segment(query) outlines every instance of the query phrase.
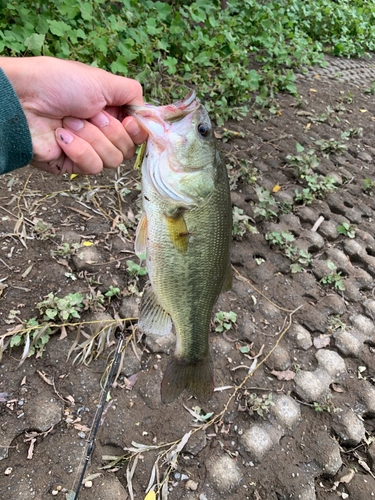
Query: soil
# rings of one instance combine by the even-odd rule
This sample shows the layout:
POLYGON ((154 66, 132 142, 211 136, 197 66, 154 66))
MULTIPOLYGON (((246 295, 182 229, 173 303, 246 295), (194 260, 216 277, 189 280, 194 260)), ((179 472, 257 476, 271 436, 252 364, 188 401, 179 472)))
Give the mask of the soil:
MULTIPOLYGON (((338 497, 367 500, 375 495, 371 444, 375 423, 373 412, 361 406, 362 383, 373 385, 375 373, 373 341, 368 339, 356 355, 339 347, 333 332, 353 325, 353 315, 370 316, 363 302, 373 298, 375 215, 375 199, 366 188, 365 179, 375 180, 375 150, 374 137, 375 104, 373 95, 364 93, 365 82, 355 85, 336 79, 311 78, 298 81, 300 99, 284 94, 278 96, 279 107, 275 115, 258 108, 258 118, 226 122, 225 128, 239 133, 226 142, 219 141, 227 162, 231 161, 232 201, 246 215, 259 234, 245 233, 241 240, 232 240, 232 264, 245 281, 235 272, 232 290, 221 296, 214 310, 237 313, 236 325, 224 334, 212 331, 211 341, 216 387, 220 388, 201 409, 201 416, 223 414, 207 428, 187 410, 199 405, 186 394, 167 406, 161 403, 159 385, 175 339, 158 342, 135 333, 127 348, 123 370, 110 392, 85 475, 101 473, 80 491, 80 498, 126 498, 131 482, 134 498, 143 500, 158 453, 168 450, 163 443, 173 443, 198 426, 177 459, 163 493, 171 499, 253 499, 270 500, 296 498, 327 500, 338 497), (317 367, 316 346, 322 335, 328 335, 329 344, 320 348, 336 352, 345 360, 346 373, 332 385, 321 402, 303 400, 293 380, 278 380, 271 371, 312 371, 317 367), (244 446, 243 434, 254 425, 274 425, 266 402, 270 393, 274 399, 283 394, 294 399, 302 415, 292 429, 282 430, 268 452, 258 459, 244 446), (321 176, 335 174, 335 191, 307 205, 295 201, 295 191, 306 187, 306 181, 298 177, 286 157, 297 154, 296 143, 307 149, 316 148, 320 162, 314 171, 321 176), (289 258, 264 238, 267 233, 285 230, 293 232, 295 245, 312 253, 312 263, 291 274, 289 258), (241 160, 249 161, 258 186, 273 192, 277 202, 284 202, 268 220, 253 213, 258 201, 253 183, 246 183, 240 174, 241 160), (351 407, 366 429, 365 439, 345 442, 335 423, 338 413, 351 407), (343 278, 344 291, 322 282, 321 265, 334 255, 344 255, 346 261, 336 268, 343 278), (128 455, 133 442, 156 447, 140 451, 131 481, 125 459, 108 469, 101 469, 112 461, 102 457, 128 455), (285 329, 290 317, 294 327, 301 325, 316 344, 304 350, 285 329), (334 443, 343 462, 331 473, 322 457, 334 443), (254 356, 261 362, 278 342, 280 346, 249 377, 231 401, 230 396, 246 377, 254 356), (339 141, 347 147, 324 156, 315 140, 339 141), (355 229, 355 239, 334 230, 345 221, 355 229), (219 480, 214 472, 225 456, 231 461, 219 480), (334 484, 350 468, 356 473, 349 483, 334 484), (256 396, 261 403, 260 412, 248 410, 256 396), (348 250, 353 241, 363 246, 359 254, 348 250), (315 232, 310 231, 321 215, 325 219, 315 232), (353 136, 343 140, 340 134, 351 129, 353 136), (310 234, 321 235, 321 245, 310 234)), ((139 211, 139 178, 130 161, 120 168, 120 174, 106 171, 93 178, 63 176, 58 179, 28 167, 3 176, 0 180, 1 247, 0 252, 0 336, 23 322, 40 317, 36 305, 50 293, 61 298, 71 293, 104 294, 113 286, 122 292, 90 311, 83 311, 75 322, 102 321, 104 311, 113 318, 134 317, 145 277, 130 277, 126 260, 137 262, 132 243, 139 211), (38 232, 37 219, 49 227, 44 235, 38 232), (62 252, 64 242, 69 244, 69 252, 62 252)), ((77 335, 77 325, 52 334, 41 357, 29 356, 19 368, 23 347, 5 349, 0 366, 0 498, 17 499, 65 498, 67 493, 77 487, 93 422, 103 397, 99 382, 117 343, 113 331, 108 334, 111 346, 88 364, 74 362, 78 349, 66 360, 77 335)), ((86 341, 93 324, 83 324, 79 342, 86 341)), ((122 322, 126 339, 134 332, 130 321, 122 322)), ((164 455, 158 462, 161 480, 167 468, 164 455)), ((226 137, 222 127, 216 134, 226 137)))

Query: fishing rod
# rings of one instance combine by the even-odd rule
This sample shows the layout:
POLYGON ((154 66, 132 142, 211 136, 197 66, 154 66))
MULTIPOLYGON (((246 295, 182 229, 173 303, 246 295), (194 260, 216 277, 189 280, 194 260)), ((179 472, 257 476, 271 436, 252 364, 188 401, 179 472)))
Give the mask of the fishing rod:
POLYGON ((82 485, 85 474, 90 457, 92 452, 95 439, 100 423, 103 412, 112 381, 118 361, 118 360, 122 347, 124 341, 124 337, 123 333, 120 333, 120 337, 116 352, 116 355, 110 373, 103 401, 94 427, 94 431, 89 445, 87 451, 84 465, 75 495, 73 500, 78 500, 78 496, 82 485))

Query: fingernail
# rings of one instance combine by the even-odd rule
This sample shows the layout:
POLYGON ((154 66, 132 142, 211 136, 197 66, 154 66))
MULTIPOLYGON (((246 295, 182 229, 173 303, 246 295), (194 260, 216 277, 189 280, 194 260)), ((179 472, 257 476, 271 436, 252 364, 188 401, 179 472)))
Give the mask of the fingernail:
POLYGON ((70 144, 73 140, 74 138, 69 132, 62 128, 57 128, 55 134, 56 132, 56 136, 65 144, 70 144))
POLYGON ((109 119, 103 112, 99 112, 99 113, 90 119, 90 120, 93 124, 99 128, 103 128, 109 124, 109 119))
POLYGON ((138 135, 141 131, 141 130, 137 122, 133 119, 126 123, 125 128, 129 136, 134 136, 138 135))
POLYGON ((78 131, 82 129, 84 125, 84 122, 81 120, 77 118, 69 117, 65 118, 64 118, 63 122, 64 126, 66 126, 72 130, 74 131, 78 131))

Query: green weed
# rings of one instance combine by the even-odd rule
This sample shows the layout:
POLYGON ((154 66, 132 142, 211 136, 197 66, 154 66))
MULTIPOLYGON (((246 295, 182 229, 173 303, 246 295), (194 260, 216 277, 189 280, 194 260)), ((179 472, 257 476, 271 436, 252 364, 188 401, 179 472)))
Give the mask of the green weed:
POLYGON ((357 227, 348 223, 344 222, 343 224, 337 227, 337 230, 339 234, 343 234, 348 237, 352 239, 354 239, 356 234, 356 231, 357 227))
POLYGON ((236 313, 232 312, 233 311, 227 312, 220 311, 215 315, 214 322, 215 323, 219 324, 218 325, 215 329, 216 332, 222 332, 225 330, 230 330, 236 322, 237 318, 237 317, 236 313))
POLYGON ((254 217, 262 217, 266 219, 266 220, 271 217, 275 216, 276 218, 277 214, 273 209, 277 207, 277 203, 269 191, 260 186, 255 186, 255 191, 258 198, 258 203, 254 209, 254 217))
POLYGON ((250 217, 244 214, 242 209, 235 206, 233 208, 233 219, 232 232, 233 236, 236 240, 241 241, 243 237, 247 230, 249 230, 251 234, 257 234, 258 232, 257 228, 249 224, 250 217))
POLYGON ((320 281, 321 283, 329 285, 333 285, 334 288, 341 291, 345 290, 345 287, 343 279, 341 275, 342 274, 340 271, 336 273, 337 267, 331 260, 327 260, 327 265, 332 272, 332 273, 329 274, 323 277, 320 281))
POLYGON ((291 244, 295 239, 293 234, 287 231, 282 231, 282 233, 276 232, 269 233, 265 235, 266 240, 269 242, 270 246, 274 246, 281 250, 292 262, 290 269, 292 273, 301 272, 303 268, 311 264, 312 260, 312 257, 310 253, 304 250, 291 245, 291 244))

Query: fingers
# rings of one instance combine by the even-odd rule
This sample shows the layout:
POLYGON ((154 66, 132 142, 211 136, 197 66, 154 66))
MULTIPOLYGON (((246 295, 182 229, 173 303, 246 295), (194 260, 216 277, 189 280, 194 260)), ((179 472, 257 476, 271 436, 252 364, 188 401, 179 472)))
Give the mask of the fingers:
POLYGON ((122 124, 126 130, 126 131, 132 140, 134 144, 139 145, 146 141, 148 135, 147 132, 140 128, 137 122, 134 118, 129 116, 130 117, 126 117, 123 121, 122 124))
MULTIPOLYGON (((135 154, 135 145, 136 143, 121 123, 121 122, 106 111, 102 111, 90 119, 90 123, 96 126, 105 137, 122 153, 123 159, 129 159, 135 154)), ((87 129, 89 133, 92 129, 87 129)))
MULTIPOLYGON (((76 136, 85 141, 91 146, 101 159, 104 167, 109 168, 117 168, 123 160, 123 154, 121 150, 117 148, 115 144, 104 135, 103 131, 105 128, 114 142, 119 142, 121 134, 119 130, 121 126, 117 128, 109 125, 109 114, 107 118, 103 113, 101 119, 102 129, 100 129, 90 122, 76 118, 70 117, 63 118, 63 126, 68 132, 72 132, 76 136)), ((128 145, 127 143, 124 149, 128 150, 130 147, 130 138, 128 145)), ((130 152, 134 155, 134 150, 130 152)))
POLYGON ((63 160, 61 165, 59 165, 59 171, 62 173, 69 171, 68 166, 72 167, 72 162, 74 165, 74 173, 87 174, 97 174, 103 169, 103 162, 100 156, 88 142, 64 128, 58 128, 55 133, 56 140, 67 157, 62 157, 63 160))

